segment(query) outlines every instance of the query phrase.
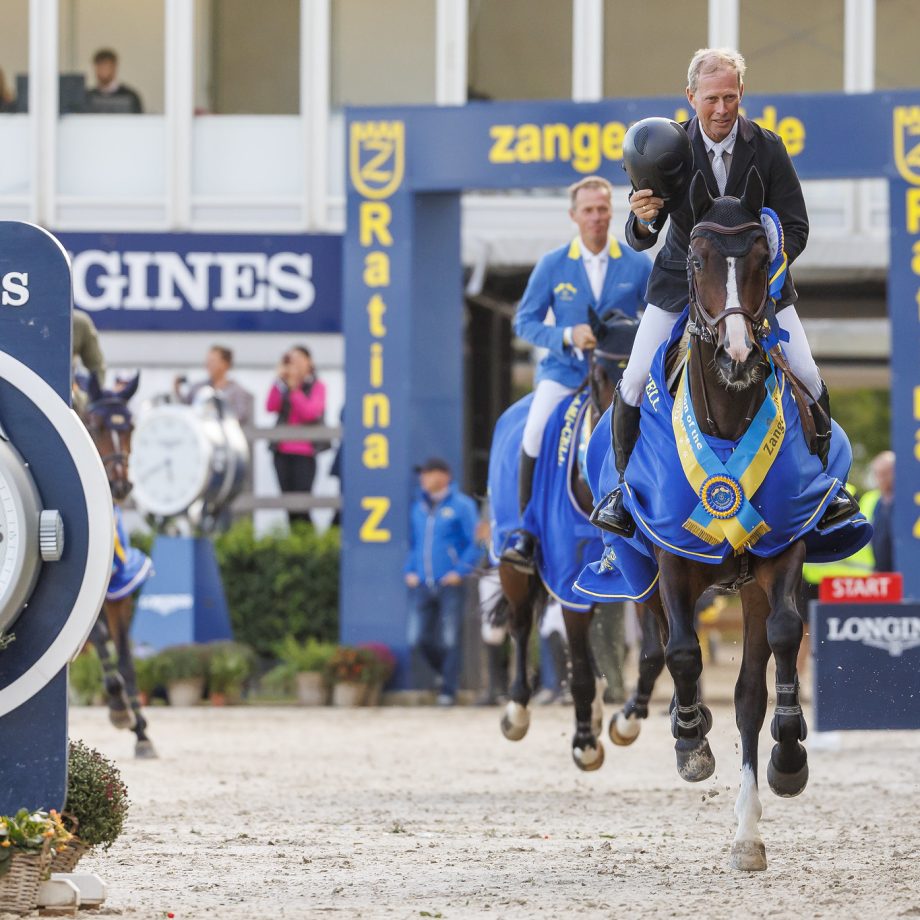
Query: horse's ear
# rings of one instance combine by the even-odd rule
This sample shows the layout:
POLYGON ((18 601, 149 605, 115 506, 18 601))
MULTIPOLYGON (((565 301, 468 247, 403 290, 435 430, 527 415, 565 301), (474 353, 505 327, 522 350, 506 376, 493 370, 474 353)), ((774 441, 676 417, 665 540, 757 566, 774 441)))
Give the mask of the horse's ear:
POLYGON ((605 324, 593 307, 589 305, 588 310, 588 316, 590 328, 596 339, 600 339, 601 336, 605 328, 605 324))
POLYGON ((765 194, 762 180, 756 167, 752 167, 747 175, 745 187, 740 200, 747 210, 754 214, 759 216, 763 207, 765 194))
POLYGON ((139 371, 135 373, 134 377, 127 381, 119 393, 119 395, 126 403, 136 394, 139 383, 140 372, 139 371))
POLYGON ((710 207, 712 206, 713 200, 706 183, 705 178, 699 169, 694 176, 690 189, 690 200, 694 221, 698 222, 710 207))
POLYGON ((103 392, 98 379, 95 373, 90 372, 87 376, 87 381, 86 390, 90 403, 95 402, 102 397, 103 392))

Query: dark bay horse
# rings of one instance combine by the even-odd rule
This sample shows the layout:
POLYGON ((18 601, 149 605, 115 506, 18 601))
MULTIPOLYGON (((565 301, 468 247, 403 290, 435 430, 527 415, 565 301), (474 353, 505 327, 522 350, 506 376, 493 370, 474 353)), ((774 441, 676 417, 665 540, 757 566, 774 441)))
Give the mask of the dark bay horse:
MULTIPOLYGON (((133 613, 133 593, 130 581, 119 591, 113 591, 111 586, 101 613, 89 637, 101 661, 110 720, 116 728, 132 730, 136 735, 135 753, 138 758, 156 758, 157 753, 146 732, 147 722, 142 712, 137 686, 129 634, 133 613)), ((81 414, 106 469, 114 503, 123 501, 130 493, 132 487, 129 470, 133 417, 128 403, 138 388, 139 375, 135 375, 121 390, 103 389, 92 374, 87 387, 88 402, 81 414)), ((116 534, 116 553, 130 551, 116 534)))
MULTIPOLYGON (((562 604, 572 666, 571 690, 575 706, 576 728, 572 743, 573 760, 581 770, 597 770, 604 761, 603 747, 600 742, 603 686, 589 643, 589 629, 593 613, 591 606, 573 609, 562 604)), ((509 700, 501 720, 502 733, 510 740, 521 740, 529 729, 530 715, 528 707, 532 691, 528 668, 528 648, 535 615, 546 598, 546 590, 540 576, 522 573, 506 563, 499 563, 499 573, 503 595, 509 614, 509 628, 513 640, 516 666, 509 700)), ((590 354, 588 381, 589 406, 578 417, 578 430, 570 431, 573 452, 582 437, 586 437, 611 403, 615 389, 628 360, 638 322, 618 311, 602 319, 592 313, 590 320, 598 345, 590 354)), ((569 476, 568 492, 576 500, 586 522, 595 501, 577 461, 557 471, 559 476, 569 476)), ((560 533, 558 537, 576 560, 581 559, 574 535, 560 533)), ((519 445, 511 444, 508 448, 516 458, 519 445)), ((551 515, 554 509, 547 508, 544 514, 551 515)), ((490 465, 490 485, 493 477, 490 465)))
MULTIPOLYGON (((807 784, 806 726, 800 703, 796 664, 804 623, 795 605, 807 548, 801 536, 773 555, 754 555, 745 542, 715 565, 656 547, 660 597, 667 615, 666 663, 676 685, 672 727, 679 776, 691 782, 707 779, 716 765, 707 738, 713 718, 698 696, 703 660, 694 625, 694 605, 703 591, 713 585, 739 588, 743 607, 743 655, 735 691, 736 722, 741 736, 742 758, 741 785, 735 808, 738 824, 731 854, 732 867, 744 870, 766 869, 766 852, 758 826, 762 811, 758 790, 758 736, 768 708, 767 665, 771 654, 776 662, 776 705, 770 731, 775 741, 767 771, 768 784, 777 795, 788 797, 800 794, 807 784)), ((712 198, 700 173, 695 176, 690 192, 695 224, 691 234, 688 261, 691 293, 688 354, 685 375, 695 420, 702 435, 734 444, 747 433, 762 406, 771 398, 765 385, 772 371, 771 355, 785 375, 785 386, 796 386, 778 351, 768 352, 770 247, 760 219, 765 191, 757 171, 751 170, 742 198, 712 198)), ((740 486, 733 495, 731 477, 710 476, 727 482, 701 486, 702 505, 715 517, 723 510, 722 501, 743 501, 740 486)), ((798 403, 804 431, 806 422, 804 403, 798 403)), ((686 401, 675 409, 686 415, 686 401)))

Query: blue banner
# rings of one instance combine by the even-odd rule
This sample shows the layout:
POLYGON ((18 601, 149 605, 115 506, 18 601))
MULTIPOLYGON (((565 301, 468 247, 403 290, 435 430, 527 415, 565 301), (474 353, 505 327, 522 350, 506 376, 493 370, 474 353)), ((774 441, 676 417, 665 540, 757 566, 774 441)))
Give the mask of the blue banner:
POLYGON ((821 731, 848 729, 919 729, 920 722, 920 604, 821 604, 814 601, 810 606, 810 632, 814 663, 814 694, 815 728, 821 731))
POLYGON ((108 330, 331 333, 341 332, 341 278, 342 238, 337 235, 253 235, 169 233, 65 233, 58 236, 72 258, 74 305, 90 313, 99 329, 108 330))

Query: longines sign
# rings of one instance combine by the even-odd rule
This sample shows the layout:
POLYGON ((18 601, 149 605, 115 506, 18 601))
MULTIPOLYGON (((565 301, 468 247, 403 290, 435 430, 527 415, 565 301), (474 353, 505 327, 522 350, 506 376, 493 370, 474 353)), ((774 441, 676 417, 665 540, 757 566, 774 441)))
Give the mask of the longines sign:
MULTIPOLYGON (((72 260, 74 305, 90 313, 99 328, 114 330, 187 330, 316 333, 341 331, 341 237, 330 235, 140 234, 69 234, 59 235, 72 260)), ((21 297, 22 286, 3 280, 3 296, 21 297)))

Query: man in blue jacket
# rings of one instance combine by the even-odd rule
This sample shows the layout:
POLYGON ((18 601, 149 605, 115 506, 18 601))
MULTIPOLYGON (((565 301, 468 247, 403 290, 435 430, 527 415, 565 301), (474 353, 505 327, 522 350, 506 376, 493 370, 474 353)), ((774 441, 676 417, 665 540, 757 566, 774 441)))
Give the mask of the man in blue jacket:
POLYGON ((412 601, 408 629, 408 644, 429 664, 440 680, 438 704, 448 706, 454 704, 460 673, 460 653, 464 600, 463 577, 471 572, 480 559, 481 549, 474 538, 479 516, 475 500, 461 493, 453 482, 449 465, 441 458, 431 458, 417 468, 422 493, 411 508, 411 546, 405 569, 405 581, 411 592, 412 601))
MULTIPOLYGON (((602 317, 616 308, 633 317, 645 306, 644 295, 652 264, 648 256, 620 246, 608 233, 612 214, 612 185, 600 176, 589 176, 570 186, 570 216, 580 233, 569 243, 543 256, 533 271, 515 317, 514 328, 516 335, 548 351, 538 367, 534 395, 523 434, 519 481, 519 503, 522 516, 530 500, 534 471, 545 427, 554 409, 586 380, 588 365, 585 352, 597 345, 587 319, 590 306, 602 317), (551 309, 555 325, 544 322, 551 309)), ((534 571, 535 538, 527 531, 519 528, 510 535, 501 558, 526 574, 534 571)))

